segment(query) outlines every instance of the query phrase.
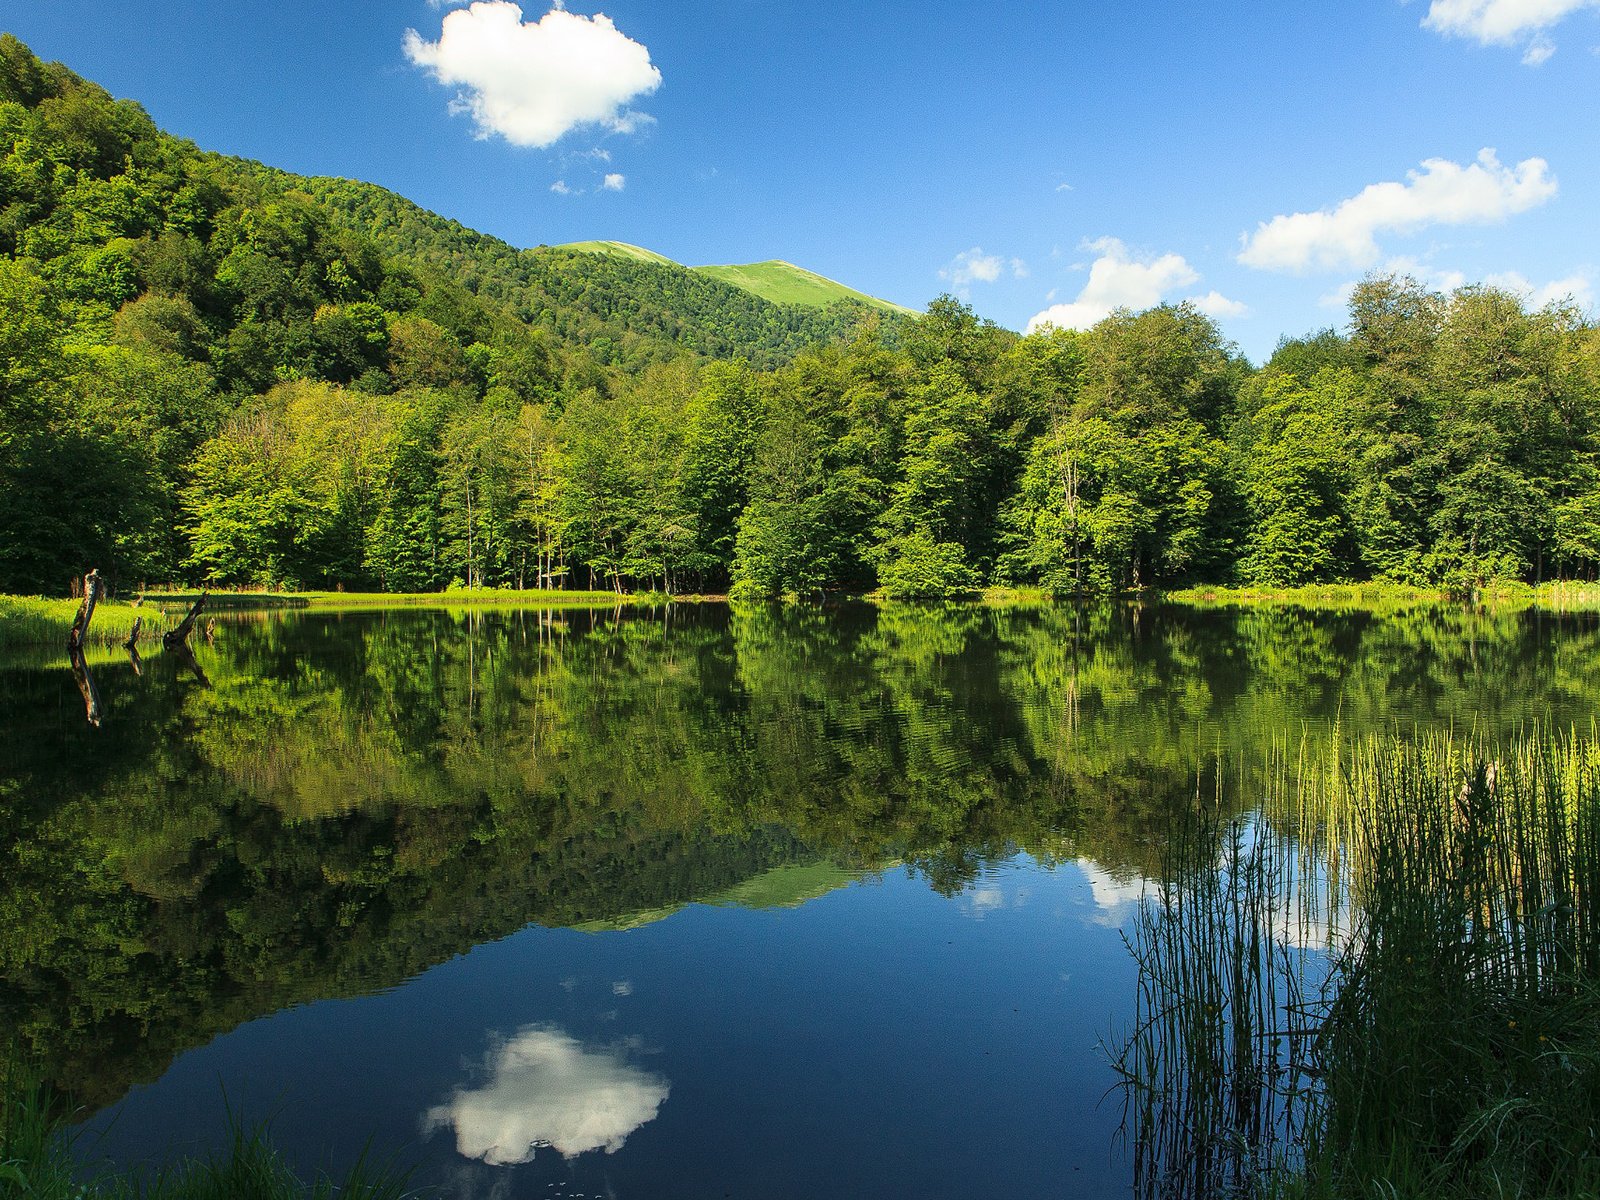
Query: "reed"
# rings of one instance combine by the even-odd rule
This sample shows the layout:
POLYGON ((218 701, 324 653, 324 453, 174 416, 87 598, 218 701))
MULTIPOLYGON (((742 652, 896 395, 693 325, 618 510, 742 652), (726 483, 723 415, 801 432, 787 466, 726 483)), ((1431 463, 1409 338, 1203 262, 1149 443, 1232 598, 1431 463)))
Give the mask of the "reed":
POLYGON ((1540 732, 1500 747, 1449 735, 1366 740, 1317 759, 1277 751, 1263 815, 1205 823, 1180 838, 1172 862, 1194 861, 1193 838, 1209 839, 1216 867, 1199 873, 1178 866, 1147 903, 1129 941, 1140 963, 1140 1017, 1120 1056, 1141 1194, 1151 1196, 1594 1196, 1600 1191, 1600 939, 1594 909, 1600 890, 1600 747, 1594 738, 1540 732))
POLYGON ((363 1157, 339 1180, 321 1175, 308 1184, 297 1178, 274 1148, 265 1129, 233 1122, 230 1146, 225 1153, 187 1160, 150 1174, 84 1168, 72 1153, 72 1137, 64 1115, 38 1087, 0 1079, 0 1200, 304 1200, 403 1200, 410 1195, 403 1177, 388 1169, 374 1168, 363 1157))
MULTIPOLYGON (((79 601, 32 597, 0 596, 0 649, 39 646, 65 649, 68 635, 79 606, 79 601)), ((152 607, 102 601, 95 610, 87 641, 89 645, 121 645, 128 640, 136 621, 140 622, 139 642, 159 639, 161 634, 176 623, 174 619, 152 607)))

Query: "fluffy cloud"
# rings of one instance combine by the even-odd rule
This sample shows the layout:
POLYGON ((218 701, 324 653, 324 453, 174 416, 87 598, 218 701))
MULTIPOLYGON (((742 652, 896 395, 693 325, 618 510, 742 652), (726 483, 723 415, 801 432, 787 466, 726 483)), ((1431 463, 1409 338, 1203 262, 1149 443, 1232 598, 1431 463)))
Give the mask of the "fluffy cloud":
POLYGON ((1538 286, 1517 272, 1506 272, 1488 276, 1484 283, 1520 295, 1531 308, 1541 308, 1548 304, 1570 301, 1582 309, 1591 309, 1595 303, 1592 282, 1581 273, 1550 281, 1538 286))
POLYGON ((1096 910, 1095 923, 1115 928, 1123 925, 1135 914, 1146 893, 1146 881, 1136 873, 1107 871, 1091 858, 1079 858, 1074 864, 1083 875, 1096 910))
POLYGON ((1186 302, 1214 319, 1235 318, 1244 317, 1251 311, 1247 305, 1224 296, 1215 289, 1203 295, 1189 297, 1186 302))
POLYGON ((1408 182, 1376 182, 1330 209, 1276 216, 1246 237, 1238 261, 1260 269, 1298 271, 1372 266, 1381 256, 1375 235, 1383 232, 1410 233, 1432 225, 1455 225, 1495 222, 1545 203, 1557 193, 1557 183, 1543 158, 1530 158, 1511 168, 1501 165, 1493 149, 1483 149, 1473 163, 1463 165, 1442 159, 1426 159, 1419 170, 1408 172, 1408 182))
POLYGON ((619 173, 609 173, 605 175, 601 186, 604 190, 617 191, 622 191, 625 186, 626 180, 624 175, 619 173))
POLYGON ((1015 258, 1007 260, 997 255, 986 254, 981 248, 976 246, 957 255, 949 265, 939 271, 939 277, 949 281, 958 287, 965 287, 975 282, 991 283, 997 281, 1008 269, 1014 278, 1025 278, 1029 270, 1022 260, 1015 258))
POLYGON ((426 1128, 453 1126, 460 1154, 497 1166, 528 1162, 538 1147, 549 1146, 567 1158, 602 1148, 609 1153, 619 1150, 629 1135, 656 1116, 670 1089, 667 1081, 628 1065, 621 1049, 585 1050, 576 1040, 554 1027, 530 1026, 489 1054, 487 1062, 490 1078, 483 1088, 458 1090, 450 1101, 427 1112, 426 1128))
POLYGON ((1089 268, 1089 279, 1075 301, 1054 305, 1033 317, 1027 326, 1030 332, 1047 324, 1062 328, 1087 329, 1118 308, 1144 309, 1158 304, 1171 292, 1193 285, 1200 277, 1182 256, 1170 253, 1152 258, 1136 259, 1118 239, 1108 237, 1086 244, 1085 248, 1099 255, 1089 268))
POLYGON ((1424 27, 1446 35, 1470 38, 1486 45, 1512 45, 1526 42, 1523 63, 1536 67, 1548 60, 1555 50, 1554 44, 1546 35, 1546 31, 1570 15, 1584 9, 1600 9, 1600 0, 1433 0, 1423 22, 1424 27))
POLYGON ((410 62, 431 72, 441 84, 462 88, 452 110, 471 113, 480 138, 498 134, 517 146, 546 148, 571 131, 588 125, 628 133, 650 119, 625 107, 635 98, 652 93, 662 80, 645 46, 628 38, 602 13, 591 18, 565 12, 559 2, 537 22, 524 22, 522 8, 508 0, 481 0, 446 14, 438 42, 430 42, 408 29, 403 47, 410 62))

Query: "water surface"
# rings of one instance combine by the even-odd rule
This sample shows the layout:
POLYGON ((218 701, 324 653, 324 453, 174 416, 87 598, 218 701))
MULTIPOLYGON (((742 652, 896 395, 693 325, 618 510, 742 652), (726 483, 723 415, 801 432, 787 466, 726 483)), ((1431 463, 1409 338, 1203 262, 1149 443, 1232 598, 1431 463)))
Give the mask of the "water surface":
POLYGON ((1130 1186, 1107 1050, 1128 1020, 1135 972, 1120 937, 1176 814, 1200 792, 1249 807, 1271 745, 1366 731, 1449 725, 1503 735, 1535 721, 1586 725, 1594 719, 1600 628, 1592 617, 1422 609, 1390 616, 1293 610, 848 608, 738 611, 711 606, 633 614, 513 611, 275 614, 226 620, 188 666, 167 655, 91 660, 101 721, 93 727, 67 664, 35 659, 0 669, 0 1017, 47 1079, 88 1106, 82 1152, 127 1164, 223 1144, 229 1111, 265 1120, 298 1169, 340 1168, 369 1144, 447 1195, 652 1197, 1114 1194, 1130 1186))

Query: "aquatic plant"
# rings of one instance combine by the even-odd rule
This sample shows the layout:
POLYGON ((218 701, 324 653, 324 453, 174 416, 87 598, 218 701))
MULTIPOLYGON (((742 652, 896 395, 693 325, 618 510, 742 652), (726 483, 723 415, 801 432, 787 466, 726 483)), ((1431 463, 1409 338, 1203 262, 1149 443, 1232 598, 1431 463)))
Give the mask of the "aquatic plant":
POLYGON ((1139 1019, 1119 1055, 1141 1194, 1151 1196, 1286 1195, 1577 1196, 1600 1190, 1600 939, 1593 906, 1600 891, 1600 746, 1594 738, 1540 732, 1496 749, 1475 738, 1369 739, 1310 763, 1280 754, 1266 814, 1225 823, 1197 817, 1191 837, 1211 840, 1212 867, 1172 873, 1146 906, 1130 940, 1141 967, 1139 1019))
POLYGON ((232 1120, 232 1140, 225 1153, 185 1160, 152 1174, 87 1168, 75 1160, 67 1115, 40 1087, 12 1078, 0 1078, 0 1200, 200 1200, 401 1200, 410 1195, 403 1176, 389 1168, 374 1168, 363 1155, 338 1181, 321 1174, 309 1184, 299 1180, 273 1145, 266 1128, 232 1120))

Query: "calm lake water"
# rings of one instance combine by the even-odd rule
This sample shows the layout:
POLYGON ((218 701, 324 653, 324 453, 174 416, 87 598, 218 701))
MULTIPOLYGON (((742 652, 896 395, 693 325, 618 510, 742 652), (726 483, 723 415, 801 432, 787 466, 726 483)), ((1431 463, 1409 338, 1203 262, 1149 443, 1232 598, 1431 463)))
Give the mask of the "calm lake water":
POLYGON ((128 1165, 224 1146, 230 1117, 264 1121, 299 1171, 344 1168, 362 1151, 415 1167, 411 1182, 458 1197, 951 1197, 1127 1194, 1132 1174, 1109 1057, 1127 1027, 1136 972, 1121 938, 1175 818, 1203 790, 1245 810, 1260 799, 1262 767, 1273 746, 1422 726, 1507 734, 1539 721, 1588 728, 1600 708, 1600 625, 1593 616, 1417 610, 1392 616, 1291 610, 848 608, 737 611, 707 606, 634 614, 499 611, 230 616, 188 667, 169 655, 91 659, 102 721, 94 728, 64 660, 0 664, 0 1027, 15 1030, 9 1048, 86 1106, 79 1153, 128 1165))

